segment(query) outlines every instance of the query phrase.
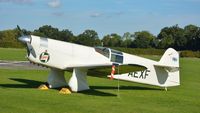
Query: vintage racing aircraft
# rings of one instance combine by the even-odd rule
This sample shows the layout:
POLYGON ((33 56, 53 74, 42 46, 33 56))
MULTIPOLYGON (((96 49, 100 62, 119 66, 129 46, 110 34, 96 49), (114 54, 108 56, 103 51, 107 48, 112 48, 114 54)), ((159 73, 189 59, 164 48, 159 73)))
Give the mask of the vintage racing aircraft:
POLYGON ((166 88, 168 87, 180 85, 179 68, 179 55, 177 51, 171 48, 167 49, 159 62, 137 56, 114 50, 109 48, 103 47, 90 47, 62 41, 31 35, 24 35, 18 26, 22 37, 19 37, 19 41, 25 43, 27 47, 27 57, 30 62, 44 66, 49 67, 50 71, 47 82, 50 88, 55 88, 65 86, 69 86, 73 92, 76 92, 89 89, 87 82, 87 73, 91 72, 95 72, 96 76, 98 76, 99 72, 106 72, 105 76, 110 74, 111 68, 114 64, 119 70, 112 78, 122 80, 141 83, 158 86, 166 88), (73 71, 72 76, 67 85, 67 83, 64 77, 64 71, 73 71))

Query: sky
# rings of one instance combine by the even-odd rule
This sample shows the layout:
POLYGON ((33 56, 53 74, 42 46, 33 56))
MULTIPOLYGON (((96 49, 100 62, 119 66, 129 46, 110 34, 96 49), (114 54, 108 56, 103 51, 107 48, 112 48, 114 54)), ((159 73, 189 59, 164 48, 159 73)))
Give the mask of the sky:
POLYGON ((191 24, 198 26, 200 26, 200 0, 0 0, 0 30, 13 29, 18 25, 22 28, 32 31, 44 25, 50 25, 57 28, 61 29, 68 29, 77 35, 83 32, 87 29, 93 29, 98 33, 100 38, 108 34, 115 33, 122 35, 126 32, 132 33, 145 30, 150 32, 155 35, 159 33, 162 28, 172 26, 177 24, 181 27, 191 24))

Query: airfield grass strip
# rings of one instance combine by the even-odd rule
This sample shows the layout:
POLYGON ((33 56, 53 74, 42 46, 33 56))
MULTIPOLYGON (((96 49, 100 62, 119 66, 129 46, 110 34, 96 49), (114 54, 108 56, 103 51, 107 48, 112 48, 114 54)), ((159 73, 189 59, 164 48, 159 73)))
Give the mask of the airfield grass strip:
POLYGON ((7 48, 0 48, 0 60, 4 60, 17 61, 24 61, 26 60, 25 56, 26 58, 26 50, 25 49, 21 49, 7 48))
MULTIPOLYGON (((200 70, 200 59, 196 58, 180 58, 180 69, 181 85, 177 87, 168 88, 168 91, 164 91, 164 89, 157 87, 146 85, 134 83, 130 82, 120 81, 120 97, 117 96, 117 81, 104 78, 93 77, 89 76, 87 77, 91 90, 78 93, 73 93, 70 95, 63 95, 58 93, 59 91, 55 89, 51 89, 47 91, 42 91, 37 89, 38 86, 46 81, 48 74, 48 70, 24 70, 0 69, 0 112, 5 113, 28 113, 32 112, 43 113, 125 113, 123 112, 130 113, 198 113, 200 109, 200 98, 200 75, 199 77, 200 70)), ((68 81, 72 73, 66 72, 65 75, 67 81, 68 81)))

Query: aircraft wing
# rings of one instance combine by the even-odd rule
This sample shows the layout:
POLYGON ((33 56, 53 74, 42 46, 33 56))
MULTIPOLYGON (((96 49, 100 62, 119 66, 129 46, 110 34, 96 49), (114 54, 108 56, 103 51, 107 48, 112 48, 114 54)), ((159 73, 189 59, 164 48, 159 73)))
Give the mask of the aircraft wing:
POLYGON ((81 65, 72 66, 68 66, 65 70, 70 71, 72 71, 73 68, 81 68, 86 69, 88 70, 87 74, 88 72, 88 75, 93 76, 104 77, 108 77, 106 76, 111 74, 112 66, 115 65, 116 65, 115 68, 115 74, 120 74, 132 72, 145 70, 148 69, 144 66, 133 64, 122 64, 118 65, 114 64, 107 63, 109 64, 95 64, 87 65, 83 65, 79 64, 81 65))
POLYGON ((67 69, 76 68, 85 68, 89 69, 97 67, 103 67, 112 66, 112 64, 108 63, 106 64, 87 64, 89 65, 81 64, 73 65, 67 66, 66 70, 67 69))
MULTIPOLYGON (((124 64, 120 65, 116 65, 115 70, 115 74, 120 74, 127 73, 131 72, 140 71, 147 69, 146 67, 140 65, 130 64, 124 64)), ((101 66, 95 67, 88 69, 88 75, 102 77, 100 76, 105 77, 107 76, 105 75, 109 75, 111 74, 112 66, 113 65, 108 65, 110 66, 101 66)))

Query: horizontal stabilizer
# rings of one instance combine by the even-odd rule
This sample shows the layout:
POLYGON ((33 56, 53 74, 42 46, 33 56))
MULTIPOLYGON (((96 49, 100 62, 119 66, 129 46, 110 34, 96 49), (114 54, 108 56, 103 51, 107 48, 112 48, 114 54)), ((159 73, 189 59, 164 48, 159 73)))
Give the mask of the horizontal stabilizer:
POLYGON ((170 66, 164 65, 158 65, 160 64, 156 65, 158 64, 154 65, 154 66, 161 67, 168 71, 169 72, 174 72, 179 71, 179 67, 170 66))

